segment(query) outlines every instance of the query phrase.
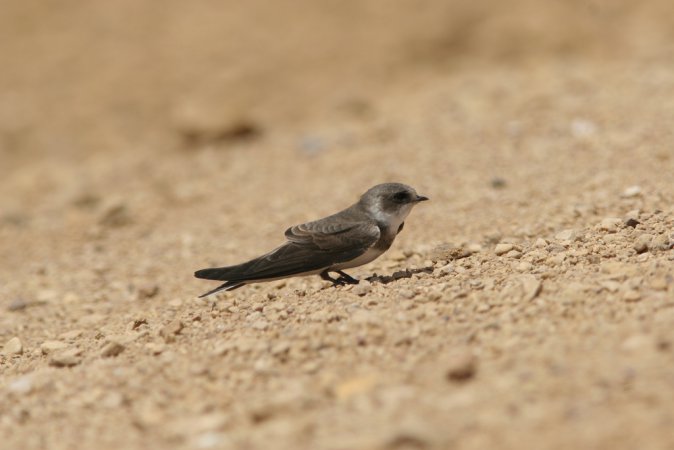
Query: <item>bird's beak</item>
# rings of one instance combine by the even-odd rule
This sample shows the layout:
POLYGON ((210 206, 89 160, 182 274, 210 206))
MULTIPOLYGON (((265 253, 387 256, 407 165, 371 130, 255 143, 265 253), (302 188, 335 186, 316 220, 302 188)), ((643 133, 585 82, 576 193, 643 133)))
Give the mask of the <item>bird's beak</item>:
POLYGON ((429 198, 424 196, 417 196, 416 198, 416 202, 420 202, 429 200, 429 198))

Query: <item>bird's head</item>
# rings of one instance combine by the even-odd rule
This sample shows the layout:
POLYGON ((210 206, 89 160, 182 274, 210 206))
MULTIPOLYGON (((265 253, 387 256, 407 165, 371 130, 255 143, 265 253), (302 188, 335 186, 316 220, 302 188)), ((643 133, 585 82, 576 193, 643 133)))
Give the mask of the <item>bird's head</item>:
POLYGON ((361 196, 360 202, 363 207, 378 220, 388 222, 402 222, 407 216, 413 207, 420 202, 429 200, 427 197, 418 195, 416 191, 411 187, 400 183, 385 183, 374 186, 361 196))

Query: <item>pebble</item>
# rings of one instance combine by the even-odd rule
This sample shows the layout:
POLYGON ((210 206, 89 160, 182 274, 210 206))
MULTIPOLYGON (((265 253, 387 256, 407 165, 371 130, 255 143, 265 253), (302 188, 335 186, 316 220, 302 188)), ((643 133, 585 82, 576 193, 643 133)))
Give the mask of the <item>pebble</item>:
POLYGON ((23 345, 21 341, 18 337, 13 337, 5 343, 3 349, 3 353, 8 356, 15 355, 21 355, 23 352, 23 345))
POLYGON ((269 323, 265 320, 260 319, 256 321, 251 325, 253 329, 259 330, 262 331, 266 330, 269 326, 269 323))
POLYGON ((407 259, 405 255, 402 251, 398 250, 394 250, 396 251, 392 251, 389 255, 389 258, 395 261, 403 261, 407 259))
POLYGON ((99 314, 94 313, 89 315, 83 316, 78 320, 78 323, 83 326, 92 326, 97 324, 105 320, 106 316, 99 314))
POLYGON ((522 252, 521 252, 517 250, 512 250, 508 252, 507 252, 505 256, 514 259, 518 259, 522 257, 522 252))
POLYGON ((667 235, 663 234, 656 236, 652 241, 651 248, 656 250, 665 251, 670 249, 671 248, 671 244, 669 239, 667 235))
POLYGON ((441 275, 449 274, 455 271, 454 266, 453 264, 449 263, 439 268, 438 273, 441 275))
POLYGON ((164 352, 166 348, 165 344, 164 344, 160 342, 150 342, 145 345, 145 347, 148 351, 154 355, 158 355, 164 352))
POLYGON ((138 287, 137 293, 138 299, 146 299, 154 297, 159 293, 159 285, 154 283, 144 283, 138 287))
POLYGON ((60 341, 50 340, 52 341, 46 341, 41 344, 40 349, 43 355, 47 355, 54 352, 66 349, 69 346, 65 343, 60 341))
POLYGON ((16 298, 10 302, 7 307, 8 312, 9 311, 19 311, 25 309, 28 305, 28 303, 24 300, 20 298, 16 298))
POLYGON ((612 217, 602 219, 600 225, 600 229, 608 232, 613 233, 617 232, 619 227, 623 222, 621 219, 612 217))
POLYGON ((75 366, 81 362, 80 354, 81 356, 81 349, 70 349, 62 351, 53 353, 50 358, 49 364, 56 367, 68 367, 75 366))
POLYGON ((636 334, 624 340, 621 345, 621 349, 631 352, 642 352, 649 349, 649 348, 654 347, 653 343, 653 339, 646 335, 640 334, 636 334))
POLYGON ((28 394, 32 391, 34 386, 32 378, 30 375, 26 375, 19 378, 11 382, 7 386, 7 390, 11 393, 19 395, 23 395, 28 394))
POLYGON ((495 254, 499 256, 507 253, 514 249, 514 245, 513 244, 505 243, 500 243, 495 246, 495 254))
POLYGON ((362 297, 368 294, 372 291, 372 283, 366 280, 361 280, 358 285, 354 286, 355 287, 351 290, 354 294, 362 297))
POLYGON ((477 243, 471 243, 466 246, 466 250, 470 252, 472 254, 481 252, 483 249, 481 244, 477 243))
POLYGON ((532 270, 533 266, 532 264, 526 261, 522 261, 516 266, 516 270, 518 270, 520 272, 527 272, 531 270, 532 270))
POLYGON ((572 229, 567 229, 560 232, 555 235, 555 239, 559 240, 560 241, 574 241, 576 240, 578 236, 576 231, 572 229))
POLYGON ((76 330, 72 330, 67 332, 62 333, 59 337, 61 339, 66 340, 70 340, 75 339, 81 336, 84 332, 83 330, 77 329, 76 330))
POLYGON ((184 328, 184 324, 179 320, 175 320, 165 326, 160 330, 159 334, 165 341, 170 343, 175 341, 175 336, 179 334, 182 330, 184 328))
POLYGON ((648 250, 652 240, 653 240, 653 236, 649 234, 641 234, 636 240, 633 246, 634 250, 639 254, 646 252, 648 250))
POLYGON ((114 202, 105 207, 99 218, 99 224, 105 227, 112 227, 110 228, 125 226, 132 222, 132 219, 126 204, 114 202))
POLYGON ((572 135, 576 138, 588 138, 594 135, 597 131, 597 125, 593 122, 589 120, 580 118, 576 118, 571 121, 570 126, 570 130, 572 135))
POLYGON ((343 401, 359 395, 365 394, 375 388, 379 382, 379 378, 375 375, 364 375, 345 380, 332 387, 331 391, 337 399, 343 401))
POLYGON ((522 292, 524 301, 532 300, 537 297, 540 293, 543 286, 540 280, 533 275, 521 275, 519 279, 522 286, 522 292))
POLYGON ((469 380, 474 377, 477 371, 477 359, 471 351, 465 349, 455 351, 450 355, 445 374, 446 379, 453 382, 464 382, 469 380))
POLYGON ((624 301, 629 302, 637 302, 641 300, 641 296, 639 292, 635 290, 629 290, 625 292, 624 292, 622 296, 624 301))
POLYGON ((621 195, 622 197, 627 198, 631 198, 636 197, 640 195, 642 191, 641 187, 637 185, 635 185, 629 187, 625 189, 621 195))
POLYGON ((545 239, 541 238, 537 238, 534 244, 534 247, 539 248, 544 248, 548 246, 548 242, 545 239))
POLYGON ((416 296, 415 292, 409 289, 401 289, 399 292, 399 294, 402 298, 407 299, 409 300, 414 298, 416 296))
POLYGON ((291 347, 290 343, 286 341, 281 341, 272 345, 272 346, 270 350, 271 354, 276 356, 281 355, 288 353, 291 347))
POLYGON ((104 345, 99 354, 103 357, 113 357, 118 355, 123 352, 126 348, 124 344, 116 340, 111 340, 104 345))

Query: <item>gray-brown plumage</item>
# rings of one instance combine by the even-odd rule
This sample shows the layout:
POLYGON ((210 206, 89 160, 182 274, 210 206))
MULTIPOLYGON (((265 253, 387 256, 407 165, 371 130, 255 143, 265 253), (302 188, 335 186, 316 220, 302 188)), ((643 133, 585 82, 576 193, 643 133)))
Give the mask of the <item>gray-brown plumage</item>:
POLYGON ((232 290, 249 283, 269 281, 294 276, 317 274, 335 284, 354 283, 359 282, 342 271, 368 263, 387 251, 403 227, 405 219, 414 205, 429 198, 418 195, 411 187, 398 183, 386 183, 375 186, 362 195, 358 202, 344 210, 322 219, 294 226, 285 231, 287 242, 266 254, 242 264, 226 267, 203 269, 194 273, 197 278, 225 281, 222 285, 202 295, 204 297, 222 290, 232 290), (341 276, 336 279, 330 277, 328 272, 336 272, 341 276))

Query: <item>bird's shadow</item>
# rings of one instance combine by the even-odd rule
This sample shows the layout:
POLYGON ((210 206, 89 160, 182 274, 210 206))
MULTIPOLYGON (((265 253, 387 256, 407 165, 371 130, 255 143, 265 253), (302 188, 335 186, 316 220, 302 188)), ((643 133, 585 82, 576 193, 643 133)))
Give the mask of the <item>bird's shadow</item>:
POLYGON ((369 277, 365 278, 365 280, 374 283, 388 284, 396 281, 402 279, 411 278, 414 274, 424 273, 431 274, 434 270, 433 266, 424 267, 415 269, 406 269, 399 271, 395 272, 390 275, 380 275, 376 274, 376 273, 369 277))

